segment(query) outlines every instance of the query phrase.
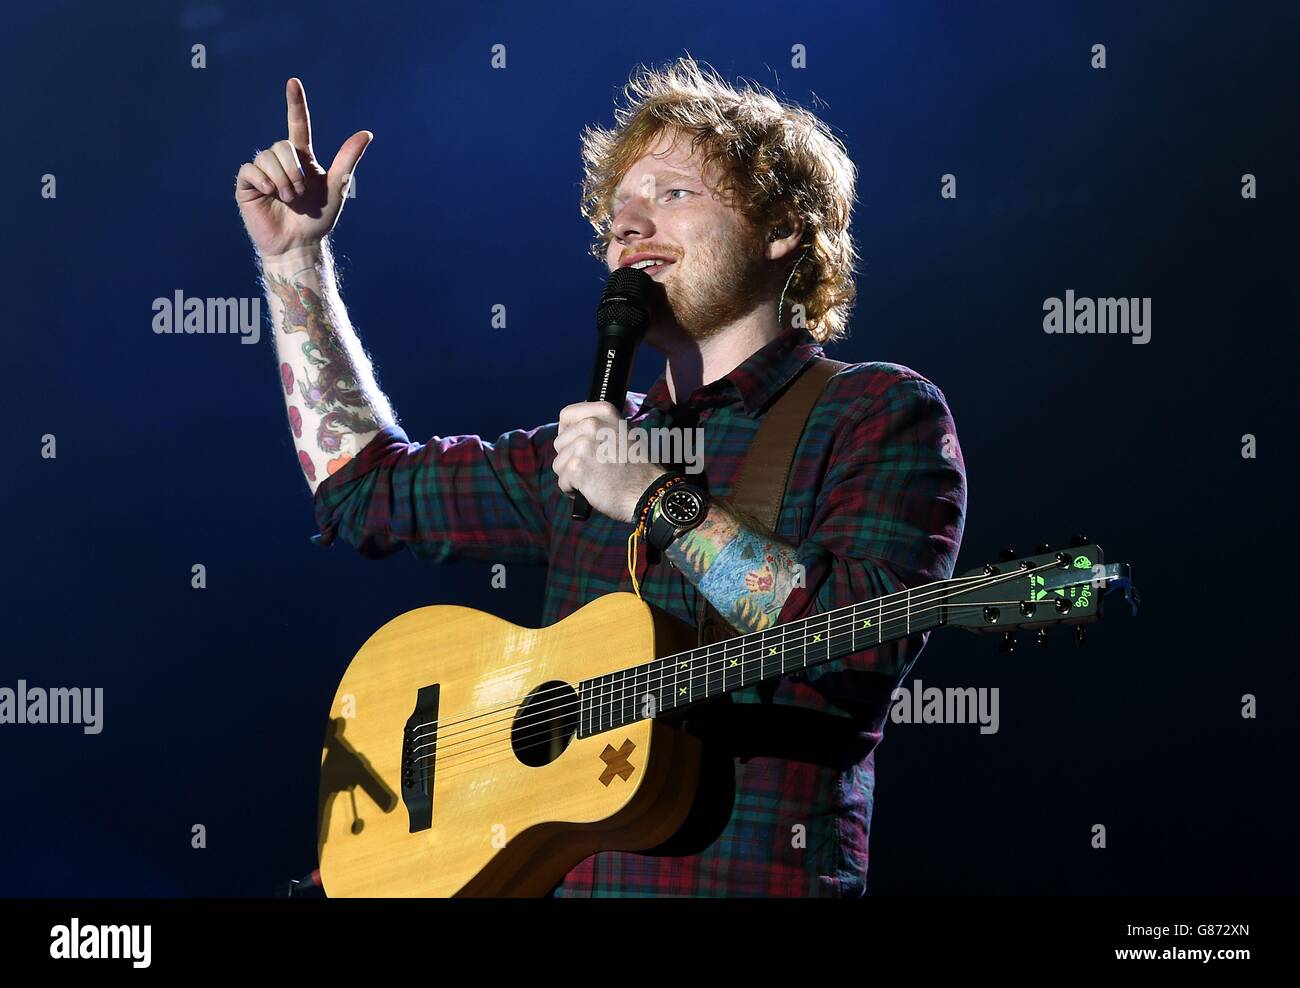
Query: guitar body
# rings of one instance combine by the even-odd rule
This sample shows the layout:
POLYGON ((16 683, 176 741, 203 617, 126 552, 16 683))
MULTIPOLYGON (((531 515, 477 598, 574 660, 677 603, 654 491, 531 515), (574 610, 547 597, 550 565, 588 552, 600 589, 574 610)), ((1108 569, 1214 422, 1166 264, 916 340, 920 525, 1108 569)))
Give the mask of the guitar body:
POLYGON ((578 862, 600 850, 644 851, 666 842, 688 818, 700 778, 701 741, 662 720, 648 718, 586 737, 576 737, 564 716, 575 709, 578 682, 694 646, 695 630, 625 592, 601 597, 551 627, 531 630, 462 606, 429 606, 400 615, 375 633, 351 661, 335 696, 322 760, 318 851, 322 884, 330 896, 543 896, 578 862))
MULTIPOLYGON (((1019 629, 1045 636, 1050 625, 1081 625, 1100 617, 1102 592, 1121 588, 1136 614, 1137 598, 1128 564, 1105 563, 1100 547, 1079 537, 1067 551, 1046 551, 748 633, 713 646, 696 646, 696 630, 626 592, 600 597, 551 627, 531 630, 461 606, 427 606, 399 616, 376 632, 351 661, 335 696, 321 760, 318 843, 321 882, 331 896, 540 896, 592 853, 615 850, 678 856, 699 853, 723 831, 733 807, 736 747, 747 735, 746 717, 716 718, 734 692, 790 673, 947 626, 1006 636, 1019 629), (687 734, 683 715, 699 720, 687 734)), ((828 732, 803 724, 809 736, 828 732)))

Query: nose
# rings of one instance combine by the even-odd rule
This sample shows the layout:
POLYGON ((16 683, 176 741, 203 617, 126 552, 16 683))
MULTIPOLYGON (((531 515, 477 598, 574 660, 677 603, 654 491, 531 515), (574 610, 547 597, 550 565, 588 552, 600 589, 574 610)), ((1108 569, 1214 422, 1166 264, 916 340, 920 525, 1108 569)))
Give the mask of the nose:
POLYGON ((611 231, 615 242, 621 246, 626 244, 630 238, 649 239, 653 236, 655 228, 650 212, 647 208, 649 198, 641 195, 632 195, 612 218, 611 231))

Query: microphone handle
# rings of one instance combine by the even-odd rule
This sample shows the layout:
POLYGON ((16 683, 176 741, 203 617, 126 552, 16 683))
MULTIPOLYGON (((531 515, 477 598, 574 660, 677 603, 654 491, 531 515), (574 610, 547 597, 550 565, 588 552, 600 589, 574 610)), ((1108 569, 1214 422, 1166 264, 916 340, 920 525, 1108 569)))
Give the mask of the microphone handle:
POLYGON ((584 495, 580 492, 575 492, 573 499, 571 518, 575 520, 580 520, 584 521, 588 519, 591 511, 591 507, 584 495))
MULTIPOLYGON (((610 325, 603 333, 595 364, 588 401, 607 401, 620 411, 626 398, 632 364, 638 339, 636 335, 629 337, 626 330, 616 325, 610 325)), ((585 521, 590 517, 591 506, 580 490, 573 493, 571 519, 585 521)))

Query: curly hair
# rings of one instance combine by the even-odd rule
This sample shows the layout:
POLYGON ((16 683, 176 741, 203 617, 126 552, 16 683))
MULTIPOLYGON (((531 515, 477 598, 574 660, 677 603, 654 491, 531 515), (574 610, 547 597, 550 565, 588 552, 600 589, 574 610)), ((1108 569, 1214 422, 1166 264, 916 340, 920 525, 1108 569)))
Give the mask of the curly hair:
POLYGON ((786 300, 803 305, 806 325, 818 343, 828 343, 844 338, 856 291, 853 278, 858 256, 849 228, 855 196, 856 169, 842 144, 816 115, 798 106, 781 103, 768 89, 746 80, 738 90, 688 55, 661 69, 638 66, 623 89, 626 105, 614 108, 615 129, 588 126, 580 137, 584 170, 581 212, 597 232, 590 253, 603 261, 612 235, 612 195, 625 174, 667 130, 690 138, 692 154, 703 147, 701 166, 706 175, 714 168, 721 177, 716 190, 756 229, 793 212, 802 218, 805 227, 801 245, 807 255, 790 284, 786 300))

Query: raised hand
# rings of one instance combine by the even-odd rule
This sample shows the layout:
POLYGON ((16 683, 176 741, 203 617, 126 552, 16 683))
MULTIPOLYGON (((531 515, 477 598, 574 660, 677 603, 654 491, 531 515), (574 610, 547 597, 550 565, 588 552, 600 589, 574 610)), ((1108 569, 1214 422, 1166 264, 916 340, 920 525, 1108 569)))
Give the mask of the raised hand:
POLYGON ((341 212, 348 182, 374 134, 363 130, 351 135, 336 153, 328 171, 317 161, 312 146, 310 117, 303 85, 297 77, 287 80, 286 93, 289 137, 260 152, 253 161, 243 164, 238 172, 235 197, 250 238, 263 258, 271 258, 297 247, 315 245, 331 232, 341 212))

